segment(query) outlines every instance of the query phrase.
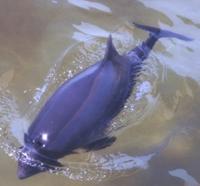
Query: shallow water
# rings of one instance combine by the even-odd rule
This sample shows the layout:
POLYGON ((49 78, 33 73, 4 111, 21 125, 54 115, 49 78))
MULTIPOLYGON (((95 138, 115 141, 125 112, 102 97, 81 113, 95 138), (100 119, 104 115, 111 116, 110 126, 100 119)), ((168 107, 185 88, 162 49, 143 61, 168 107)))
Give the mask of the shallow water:
POLYGON ((184 0, 178 0, 174 2, 157 0, 153 1, 143 0, 136 1, 126 0, 105 1, 65 0, 37 0, 33 1, 27 0, 16 1, 10 0, 1 0, 0 5, 0 120, 0 185, 50 185, 92 185, 97 184, 107 186, 115 185, 138 186, 147 185, 152 186, 156 185, 177 186, 181 185, 193 186, 200 185, 200 165, 199 161, 200 153, 199 143, 200 139, 199 117, 200 113, 200 72, 200 63, 198 59, 200 44, 199 0, 188 1, 184 0), (110 131, 118 137, 113 146, 99 151, 68 156, 60 160, 66 165, 63 169, 48 173, 39 174, 26 180, 20 181, 16 178, 16 168, 17 148, 23 144, 23 135, 41 107, 50 95, 62 82, 101 58, 104 53, 106 39, 109 33, 112 33, 115 45, 121 54, 134 47, 147 37, 146 33, 133 27, 132 21, 156 26, 178 32, 196 39, 191 42, 185 42, 172 39, 163 39, 159 41, 149 57, 145 62, 144 68, 131 96, 122 112, 112 123, 110 131))

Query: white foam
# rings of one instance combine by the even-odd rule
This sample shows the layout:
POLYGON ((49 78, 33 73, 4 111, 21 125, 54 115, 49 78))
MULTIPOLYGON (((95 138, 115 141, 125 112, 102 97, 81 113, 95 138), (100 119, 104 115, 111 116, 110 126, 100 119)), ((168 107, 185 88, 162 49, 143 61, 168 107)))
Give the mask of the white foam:
POLYGON ((92 2, 84 0, 68 0, 69 3, 81 8, 88 10, 93 8, 94 9, 98 9, 96 10, 102 11, 107 13, 111 13, 112 12, 110 8, 107 6, 101 3, 97 2, 92 2))
POLYGON ((93 24, 86 22, 81 22, 81 24, 73 24, 73 27, 77 29, 79 31, 75 31, 72 37, 74 39, 78 41, 82 41, 84 42, 92 39, 96 37, 107 38, 110 34, 112 35, 112 38, 115 38, 120 41, 126 42, 127 39, 130 43, 131 38, 132 39, 130 35, 127 33, 120 33, 122 32, 113 33, 111 34, 111 32, 111 31, 105 29, 93 24))
POLYGON ((172 23, 173 27, 168 26, 165 24, 159 23, 161 28, 166 29, 185 35, 194 39, 193 41, 189 42, 181 41, 173 38, 173 43, 171 39, 164 39, 160 40, 165 47, 167 52, 168 50, 172 57, 168 57, 158 52, 156 55, 162 63, 167 65, 168 68, 170 68, 178 74, 184 77, 189 77, 195 80, 200 83, 200 73, 199 52, 200 44, 199 29, 197 24, 200 24, 199 13, 199 1, 197 0, 185 1, 187 0, 178 0, 174 1, 174 6, 171 6, 171 1, 158 1, 140 0, 144 5, 160 12, 168 17, 172 23), (184 17, 187 21, 188 18, 191 22, 191 24, 184 23, 184 17), (195 5, 197 6, 191 6, 191 4, 195 5))
POLYGON ((102 37, 108 37, 108 36, 110 32, 99 27, 95 25, 85 22, 81 22, 81 24, 79 25, 73 24, 74 27, 81 32, 91 36, 102 37))
POLYGON ((52 0, 53 5, 54 4, 58 4, 58 1, 56 0, 52 0))
MULTIPOLYGON (((44 95, 46 91, 53 82, 54 80, 55 74, 56 76, 56 71, 59 66, 63 60, 63 59, 68 52, 74 45, 71 46, 67 48, 63 51, 55 62, 56 65, 52 66, 54 67, 51 67, 47 75, 44 80, 44 83, 40 86, 42 87, 37 87, 34 95, 33 98, 35 101, 35 103, 38 103, 41 99, 43 95, 44 95)), ((32 101, 30 101, 29 104, 32 104, 32 101)))
POLYGON ((24 133, 26 133, 28 129, 29 123, 29 121, 24 118, 16 117, 18 118, 12 118, 11 125, 11 131, 13 135, 18 141, 22 146, 24 143, 24 133))
MULTIPOLYGON (((8 146, 12 137, 11 135, 10 137, 10 132, 11 132, 13 136, 17 139, 20 144, 23 144, 24 142, 24 133, 26 132, 29 125, 29 121, 24 117, 21 116, 19 110, 15 97, 11 95, 8 91, 4 92, 5 91, 1 91, 0 94, 0 114, 1 112, 0 118, 1 122, 0 127, 2 130, 0 134, 0 136, 3 135, 3 136, 6 135, 5 140, 5 142, 8 146), (3 131, 8 131, 6 130, 10 129, 10 131, 5 133, 5 135, 3 131)), ((1 140, 0 145, 3 143, 1 140)))
POLYGON ((124 153, 119 153, 117 154, 111 154, 104 156, 92 156, 91 161, 101 165, 101 168, 105 170, 116 171, 128 170, 136 168, 147 169, 149 166, 149 162, 153 157, 155 154, 153 153, 148 155, 140 156, 131 156, 124 153))
POLYGON ((200 185, 196 180, 195 178, 190 175, 189 175, 187 171, 183 169, 177 169, 169 171, 169 173, 170 175, 181 179, 185 182, 185 186, 200 186, 200 185))
POLYGON ((152 89, 152 87, 149 81, 145 81, 143 82, 137 87, 137 91, 135 96, 135 100, 137 101, 143 98, 144 96, 145 95, 149 93, 151 93, 152 89))
MULTIPOLYGON (((189 0, 191 1, 183 0, 177 0, 174 2, 174 6, 171 6, 171 2, 169 1, 156 1, 142 0, 138 0, 148 7, 150 7, 154 9, 158 9, 160 12, 165 13, 168 15, 166 16, 171 16, 176 15, 174 16, 180 15, 187 18, 192 20, 198 23, 200 23, 199 16, 199 1, 197 0, 189 0), (194 6, 191 6, 192 5, 194 6), (180 8, 177 8, 178 7, 180 8)), ((173 19, 170 20, 172 20, 174 21, 173 19)))
POLYGON ((78 41, 85 42, 83 41, 87 41, 95 37, 79 32, 74 32, 74 33, 72 37, 74 39, 78 41))

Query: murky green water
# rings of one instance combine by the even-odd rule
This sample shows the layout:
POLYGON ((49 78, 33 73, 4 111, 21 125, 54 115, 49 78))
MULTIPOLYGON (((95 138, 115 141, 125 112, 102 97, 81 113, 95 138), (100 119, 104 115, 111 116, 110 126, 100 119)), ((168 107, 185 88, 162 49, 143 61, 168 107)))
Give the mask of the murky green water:
POLYGON ((58 185, 99 185, 110 186, 114 185, 139 186, 180 186, 184 185, 191 186, 200 185, 200 165, 199 161, 200 153, 200 129, 199 125, 200 111, 200 63, 198 58, 200 46, 200 25, 199 0, 188 1, 184 0, 168 1, 156 0, 152 1, 146 0, 133 1, 133 0, 98 1, 70 0, 23 0, 19 1, 9 0, 0 0, 0 7, 0 130, 0 158, 0 185, 17 186, 30 185, 47 185, 51 186, 58 185), (39 174, 26 180, 20 181, 16 178, 16 162, 15 158, 17 149, 23 142, 23 134, 26 130, 45 101, 62 82, 96 61, 102 57, 104 53, 106 38, 111 31, 115 45, 121 53, 128 51, 147 37, 146 33, 133 27, 131 21, 157 26, 190 36, 196 40, 189 42, 185 42, 172 39, 163 39, 158 43, 145 63, 144 69, 133 92, 124 109, 113 122, 110 130, 117 136, 117 141, 110 147, 99 151, 68 156, 61 160, 65 165, 63 169, 52 174, 48 173, 39 174))

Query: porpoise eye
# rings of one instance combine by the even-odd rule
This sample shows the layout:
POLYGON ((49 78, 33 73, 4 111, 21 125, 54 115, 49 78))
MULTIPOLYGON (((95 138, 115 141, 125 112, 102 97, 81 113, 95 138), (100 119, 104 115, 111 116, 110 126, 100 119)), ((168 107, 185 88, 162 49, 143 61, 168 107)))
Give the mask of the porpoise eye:
POLYGON ((43 144, 40 138, 37 138, 32 141, 35 147, 38 148, 42 147, 43 145, 43 144))
POLYGON ((44 148, 46 145, 47 140, 48 142, 48 137, 47 133, 43 133, 41 134, 36 138, 32 141, 35 147, 38 148, 44 148))

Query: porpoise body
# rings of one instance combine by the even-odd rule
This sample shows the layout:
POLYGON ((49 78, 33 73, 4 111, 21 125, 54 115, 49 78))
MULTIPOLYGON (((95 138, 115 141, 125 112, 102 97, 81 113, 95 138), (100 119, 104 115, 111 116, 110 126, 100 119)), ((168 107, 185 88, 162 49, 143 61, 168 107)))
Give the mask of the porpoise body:
POLYGON ((48 100, 35 119, 24 136, 24 146, 20 148, 20 157, 18 161, 18 178, 23 179, 31 176, 40 172, 46 171, 51 166, 63 166, 57 160, 69 154, 74 153, 79 149, 84 149, 88 151, 101 149, 109 146, 117 139, 113 136, 108 136, 106 132, 112 119, 121 111, 135 84, 138 76, 142 68, 142 61, 146 59, 158 39, 162 37, 173 37, 188 41, 191 39, 176 33, 152 27, 134 23, 136 27, 150 32, 149 37, 140 45, 123 55, 119 55, 112 42, 111 35, 107 41, 107 47, 104 58, 100 61, 84 70, 62 84, 48 100), (45 168, 31 165, 32 160, 42 162, 45 168))

